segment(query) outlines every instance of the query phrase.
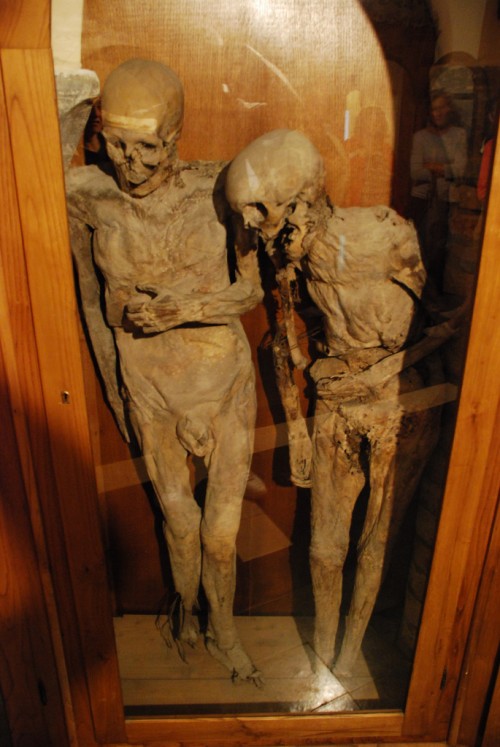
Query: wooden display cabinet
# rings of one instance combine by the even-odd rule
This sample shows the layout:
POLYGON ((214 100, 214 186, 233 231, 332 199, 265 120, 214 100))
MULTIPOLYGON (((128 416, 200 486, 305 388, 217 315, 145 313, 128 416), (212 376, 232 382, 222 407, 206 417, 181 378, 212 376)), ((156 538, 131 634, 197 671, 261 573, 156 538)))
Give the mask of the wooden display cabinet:
MULTIPOLYGON (((186 716, 125 718, 112 621, 113 604, 104 550, 104 533, 97 490, 81 355, 80 332, 66 221, 64 184, 49 30, 50 6, 48 0, 6 1, 0 9, 1 71, 0 157, 2 180, 0 303, 3 319, 0 339, 1 407, 2 414, 0 558, 2 563, 0 685, 13 746, 100 747, 115 745, 235 745, 395 743, 474 745, 482 732, 484 747, 498 744, 499 688, 494 686, 494 664, 498 646, 499 589, 496 571, 500 542, 496 512, 500 477, 497 426, 500 367, 498 242, 500 238, 500 154, 495 161, 464 374, 438 535, 405 709, 327 714, 186 716)), ((196 152, 196 140, 187 135, 186 157, 215 155, 196 152)), ((96 63, 105 69, 113 60, 103 58, 96 63)), ((171 3, 179 16, 181 3, 171 3)), ((244 133, 247 142, 255 133, 244 133)))

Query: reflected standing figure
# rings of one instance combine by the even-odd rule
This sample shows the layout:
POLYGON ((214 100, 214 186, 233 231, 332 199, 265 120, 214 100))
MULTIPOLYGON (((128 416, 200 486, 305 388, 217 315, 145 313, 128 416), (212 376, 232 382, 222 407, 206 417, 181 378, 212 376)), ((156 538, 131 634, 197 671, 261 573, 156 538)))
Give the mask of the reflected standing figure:
POLYGON ((442 281, 446 255, 450 204, 456 201, 456 187, 464 176, 467 157, 467 145, 466 130, 454 124, 454 113, 452 103, 448 94, 441 90, 432 92, 431 98, 429 123, 426 127, 416 132, 413 137, 410 165, 412 183, 410 213, 418 233, 423 259, 431 286, 430 290, 438 293, 442 293, 442 281))

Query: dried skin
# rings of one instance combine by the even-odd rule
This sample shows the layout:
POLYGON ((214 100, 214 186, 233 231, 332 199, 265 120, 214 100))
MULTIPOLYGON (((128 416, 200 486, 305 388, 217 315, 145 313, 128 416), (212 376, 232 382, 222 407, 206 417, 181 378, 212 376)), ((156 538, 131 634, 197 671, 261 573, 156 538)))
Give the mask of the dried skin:
MULTIPOLYGON (((415 228, 388 207, 332 208, 323 192, 323 173, 317 166, 322 160, 304 134, 277 130, 254 141, 236 157, 228 172, 228 197, 234 209, 241 213, 247 225, 259 231, 278 270, 277 279, 289 268, 303 271, 311 298, 323 315, 324 337, 320 352, 329 357, 319 359, 311 368, 318 395, 312 447, 312 536, 310 558, 316 610, 315 651, 329 666, 333 665, 342 591, 342 573, 349 545, 353 508, 367 479, 369 483, 368 505, 362 535, 359 542, 355 584, 342 647, 335 665, 337 672, 349 671, 356 658, 379 590, 391 540, 414 493, 423 467, 437 439, 439 413, 418 406, 419 392, 426 385, 412 366, 434 351, 452 332, 446 323, 435 334, 422 338, 423 319, 420 301, 426 279, 415 228), (399 395, 412 392, 412 413, 406 412, 399 395), (367 475, 361 463, 361 453, 366 448, 369 462, 367 475)), ((292 438, 297 418, 297 400, 291 373, 292 360, 277 356, 277 380, 292 438)), ((292 319, 285 303, 283 310, 288 325, 292 319)), ((296 469, 294 451, 290 449, 292 472, 296 469)))
POLYGON ((316 606, 315 646, 319 655, 340 674, 350 672, 357 657, 380 588, 392 538, 414 494, 426 462, 436 442, 440 416, 431 410, 407 414, 397 399, 402 392, 417 392, 426 385, 411 365, 440 345, 443 339, 426 339, 412 346, 423 327, 417 300, 422 293, 425 277, 414 228, 388 208, 335 208, 324 229, 303 242, 307 252, 302 262, 310 294, 324 315, 326 357, 312 370, 317 382, 318 401, 313 439, 311 568, 316 606), (369 486, 368 502, 362 534, 358 546, 355 582, 340 652, 334 657, 342 593, 342 572, 349 545, 353 509, 367 479, 369 486), (369 463, 367 476, 360 463, 361 448, 367 449, 369 463), (388 405, 381 411, 375 406, 382 401, 388 405))
POLYGON ((261 300, 255 257, 248 252, 240 266, 237 282, 229 282, 225 229, 213 205, 220 165, 177 164, 175 175, 140 200, 119 189, 113 178, 93 166, 74 170, 68 175, 68 195, 76 262, 81 280, 84 312, 101 370, 110 372, 106 383, 111 404, 119 403, 118 386, 111 374, 118 353, 123 395, 131 424, 138 440, 165 520, 164 529, 176 588, 185 612, 179 638, 193 644, 198 632, 195 611, 201 580, 209 602, 210 650, 224 651, 224 662, 234 676, 255 679, 255 671, 236 634, 232 612, 235 579, 234 554, 242 501, 250 468, 255 410, 254 374, 248 344, 238 316, 261 300), (187 453, 203 456, 208 468, 208 487, 203 515, 193 497, 186 462, 187 453), (105 320, 95 309, 100 299, 93 262, 104 280, 105 320))

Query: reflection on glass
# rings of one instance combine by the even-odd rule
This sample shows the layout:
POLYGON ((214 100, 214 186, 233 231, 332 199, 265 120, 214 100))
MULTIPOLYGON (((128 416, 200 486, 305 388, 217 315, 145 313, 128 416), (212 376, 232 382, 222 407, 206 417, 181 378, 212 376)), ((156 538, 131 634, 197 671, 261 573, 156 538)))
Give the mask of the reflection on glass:
MULTIPOLYGON (((70 178, 70 211, 85 210, 84 225, 93 227, 93 250, 107 307, 106 341, 117 347, 128 394, 127 411, 117 417, 123 429, 131 415, 131 444, 121 444, 100 393, 89 391, 99 483, 116 614, 115 629, 126 714, 135 715, 258 712, 331 712, 404 707, 439 517, 464 354, 468 313, 477 269, 496 93, 494 75, 451 62, 432 66, 436 33, 425 3, 415 4, 414 18, 399 18, 407 46, 405 61, 381 3, 365 3, 390 67, 393 101, 380 101, 351 75, 341 82, 341 107, 321 131, 338 156, 334 214, 324 198, 301 190, 269 202, 268 168, 258 182, 267 192, 232 208, 257 232, 246 234, 237 220, 228 237, 244 255, 239 277, 248 293, 199 316, 199 296, 227 275, 223 252, 208 260, 199 254, 219 172, 204 173, 204 196, 193 190, 182 203, 197 167, 171 169, 178 130, 170 141, 156 121, 137 132, 137 117, 127 109, 110 118, 103 139, 97 115, 87 127, 85 160, 94 170, 70 178), (377 204, 392 205, 403 217, 414 219, 428 275, 425 285, 418 260, 398 234, 386 259, 400 264, 392 279, 390 303, 375 282, 387 262, 376 250, 377 204), (264 302, 243 319, 257 374, 257 426, 249 481, 237 477, 248 469, 248 442, 238 451, 238 434, 249 433, 253 416, 251 398, 238 397, 245 385, 233 387, 235 367, 251 376, 236 317, 255 306, 255 268, 244 263, 258 243, 264 302), (104 174, 113 196, 101 194, 92 209, 90 191, 78 207, 72 180, 89 178, 100 180, 104 174), (227 412, 224 447, 214 452, 200 403, 208 403, 210 425, 227 412), (384 302, 392 315, 401 298, 407 312, 391 342, 385 340, 384 302), (157 349, 145 378, 162 377, 163 386, 135 387, 136 373, 147 359, 146 347, 157 349), (333 405, 332 386, 355 381, 359 372, 365 389, 333 405), (447 325, 453 335, 414 360, 413 348, 447 325), (380 363, 401 354, 399 369, 386 382, 370 380, 380 363), (159 222, 167 207, 172 225, 161 226, 153 247, 145 219, 159 222), (150 416, 159 396, 168 421, 158 428, 150 416), (109 271, 112 253, 126 254, 124 275, 109 271), (378 341, 370 340, 369 308, 376 308, 378 341), (243 494, 242 515, 233 559, 239 500, 243 494), (352 272, 352 246, 365 252, 352 272), (168 296, 153 308, 168 275, 168 296), (187 317, 178 316, 182 296, 191 309, 187 317), (188 402, 189 418, 178 417, 180 402, 188 402), (188 273, 206 261, 194 284, 188 273), (156 346, 155 340, 170 335, 171 344, 156 346), (308 482, 311 454, 314 460, 311 489, 308 482), (351 206, 364 206, 356 222, 351 206), (184 502, 175 506, 180 482, 184 502), (108 156, 118 167, 117 185, 108 156), (160 248, 166 235, 170 256, 160 248), (313 451, 306 435, 315 431, 313 451), (107 231, 92 222, 97 214, 107 231)), ((223 191, 215 198, 215 247, 225 248, 223 191)), ((264 129, 287 126, 314 133, 313 125, 303 116, 264 129)), ((264 94, 244 98, 248 111, 259 111, 264 94)), ((384 215, 397 229, 404 224, 386 209, 384 215)), ((110 403, 124 402, 114 383, 110 403)), ((225 96, 233 95, 232 83, 224 83, 225 96)), ((317 150, 327 160, 327 144, 317 150)))

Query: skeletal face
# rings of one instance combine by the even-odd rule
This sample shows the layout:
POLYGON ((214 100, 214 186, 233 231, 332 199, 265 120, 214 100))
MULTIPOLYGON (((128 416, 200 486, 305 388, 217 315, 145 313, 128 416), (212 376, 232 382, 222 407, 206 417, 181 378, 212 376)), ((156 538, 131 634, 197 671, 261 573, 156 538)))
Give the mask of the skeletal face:
POLYGON ((162 180, 168 167, 176 156, 175 142, 177 138, 165 141, 155 133, 150 134, 116 127, 105 127, 103 131, 109 156, 113 162, 123 189, 132 192, 142 185, 150 187, 149 192, 157 186, 156 182, 160 176, 162 180))
POLYGON ((288 244, 300 242, 307 228, 308 209, 323 191, 323 165, 321 157, 309 140, 299 132, 286 130, 276 130, 257 139, 238 154, 229 167, 226 182, 226 194, 232 209, 241 214, 246 227, 256 229, 266 242, 272 241, 285 231, 288 244))
POLYGON ((240 211, 246 228, 255 228, 265 240, 270 240, 276 238, 295 209, 296 205, 294 201, 286 200, 282 202, 272 195, 262 195, 262 201, 251 202, 246 204, 242 204, 240 211))
POLYGON ((102 100, 103 134, 106 141, 108 154, 114 164, 121 188, 135 196, 143 196, 153 191, 165 178, 177 158, 176 143, 182 130, 183 96, 181 83, 172 71, 160 63, 132 59, 120 66, 109 75, 103 91, 102 100))

